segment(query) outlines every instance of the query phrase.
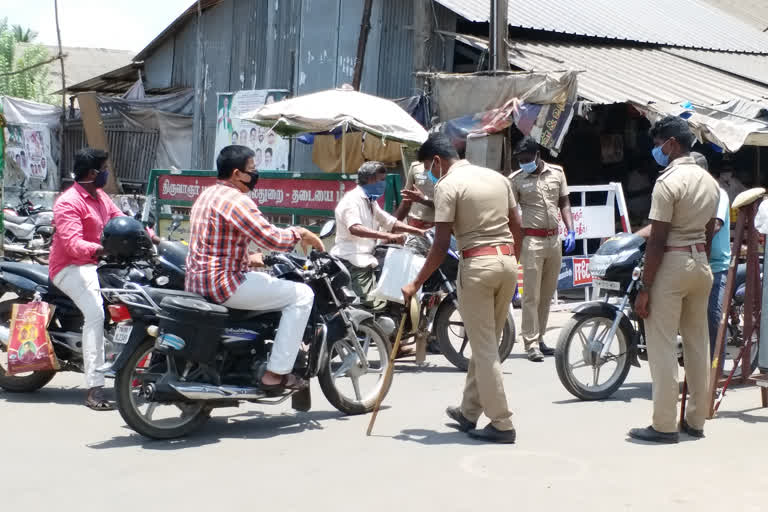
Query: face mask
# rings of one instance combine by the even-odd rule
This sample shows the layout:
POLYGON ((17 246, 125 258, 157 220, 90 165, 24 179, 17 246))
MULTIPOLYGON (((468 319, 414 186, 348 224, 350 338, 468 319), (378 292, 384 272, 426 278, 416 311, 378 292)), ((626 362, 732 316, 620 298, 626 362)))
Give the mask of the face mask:
POLYGON ((382 180, 374 183, 367 184, 361 186, 366 195, 370 200, 375 201, 385 193, 386 185, 386 180, 382 180))
POLYGON ((537 162, 534 158, 534 160, 530 162, 520 163, 520 166, 521 170, 527 174, 531 174, 531 173, 535 172, 538 166, 537 162))
POLYGON ((105 169, 98 174, 93 181, 94 186, 97 188, 103 188, 107 184, 109 173, 109 171, 105 169))
POLYGON ((259 179, 259 175, 258 171, 251 172, 239 171, 250 176, 250 180, 247 182, 240 182, 243 183, 248 189, 249 190, 253 190, 255 187, 259 179))
POLYGON ((439 181, 440 178, 435 176, 432 172, 432 170, 434 167, 434 161, 433 161, 430 167, 427 171, 427 173, 431 181, 435 184, 439 181))
POLYGON ((652 151, 652 155, 657 163, 659 165, 663 167, 667 167, 669 163, 669 156, 663 153, 662 149, 666 142, 659 146, 654 147, 652 151))

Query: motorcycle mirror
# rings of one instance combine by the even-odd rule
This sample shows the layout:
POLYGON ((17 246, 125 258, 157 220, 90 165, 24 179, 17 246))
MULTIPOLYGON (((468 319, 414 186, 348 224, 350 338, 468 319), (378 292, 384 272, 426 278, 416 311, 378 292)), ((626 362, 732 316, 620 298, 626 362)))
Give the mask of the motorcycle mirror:
POLYGON ((330 237, 335 233, 335 226, 336 228, 335 220, 329 220, 324 223, 320 231, 319 236, 322 240, 330 237))

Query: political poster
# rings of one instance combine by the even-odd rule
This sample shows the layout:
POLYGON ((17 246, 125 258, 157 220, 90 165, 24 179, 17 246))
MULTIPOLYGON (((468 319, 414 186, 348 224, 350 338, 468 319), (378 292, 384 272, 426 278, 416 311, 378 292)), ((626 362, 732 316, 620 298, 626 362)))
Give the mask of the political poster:
POLYGON ((234 144, 246 146, 252 149, 255 154, 254 159, 257 169, 261 171, 288 171, 290 145, 289 140, 278 136, 267 127, 263 127, 246 120, 240 119, 245 113, 253 111, 264 105, 285 99, 289 91, 283 90, 266 89, 264 90, 246 90, 233 93, 218 93, 214 160, 211 168, 216 169, 215 161, 221 149, 228 145, 234 144))
POLYGON ((6 150, 6 161, 20 170, 29 178, 45 180, 52 162, 51 154, 50 133, 48 127, 42 124, 31 124, 19 125, 9 124, 5 129, 5 133, 7 145, 6 150))

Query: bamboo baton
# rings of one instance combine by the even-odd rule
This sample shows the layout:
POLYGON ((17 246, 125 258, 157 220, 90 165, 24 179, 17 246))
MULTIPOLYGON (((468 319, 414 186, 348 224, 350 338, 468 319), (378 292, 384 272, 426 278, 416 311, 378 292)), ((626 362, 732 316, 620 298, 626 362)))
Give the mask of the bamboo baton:
MULTIPOLYGON (((384 397, 388 389, 388 382, 392 379, 394 368, 394 364, 400 345, 406 320, 408 316, 404 311, 402 317, 393 347, 389 359, 389 364, 384 376, 384 384, 381 389, 377 398, 367 430, 366 435, 370 436, 381 405, 384 397)), ((410 307, 413 303, 408 303, 410 307)))

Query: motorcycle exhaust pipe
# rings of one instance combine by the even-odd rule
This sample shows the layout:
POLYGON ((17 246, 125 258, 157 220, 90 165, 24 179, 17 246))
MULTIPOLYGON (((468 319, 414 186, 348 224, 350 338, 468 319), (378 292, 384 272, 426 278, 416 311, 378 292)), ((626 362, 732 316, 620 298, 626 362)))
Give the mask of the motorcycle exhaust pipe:
POLYGON ((199 383, 186 383, 179 382, 167 384, 174 390, 181 395, 190 400, 241 400, 260 399, 266 397, 266 393, 258 388, 252 387, 243 387, 223 385, 224 386, 216 386, 199 383))

